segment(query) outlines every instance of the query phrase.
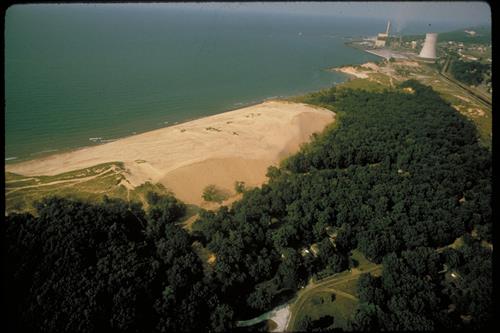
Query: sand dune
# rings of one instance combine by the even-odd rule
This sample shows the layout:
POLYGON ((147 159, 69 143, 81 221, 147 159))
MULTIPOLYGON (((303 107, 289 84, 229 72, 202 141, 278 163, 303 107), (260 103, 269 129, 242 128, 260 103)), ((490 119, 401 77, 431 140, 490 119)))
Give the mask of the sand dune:
POLYGON ((112 142, 21 163, 6 165, 6 170, 28 176, 37 175, 53 175, 113 161, 122 161, 128 170, 127 177, 134 187, 146 181, 160 182, 170 189, 181 199, 189 203, 200 204, 202 191, 206 185, 213 184, 231 191, 236 180, 243 181, 252 186, 259 185, 265 181, 265 175, 268 166, 277 164, 283 158, 297 151, 300 145, 308 140, 311 134, 323 130, 325 126, 334 120, 334 115, 331 111, 303 104, 278 101, 269 101, 260 104, 128 137, 112 142))

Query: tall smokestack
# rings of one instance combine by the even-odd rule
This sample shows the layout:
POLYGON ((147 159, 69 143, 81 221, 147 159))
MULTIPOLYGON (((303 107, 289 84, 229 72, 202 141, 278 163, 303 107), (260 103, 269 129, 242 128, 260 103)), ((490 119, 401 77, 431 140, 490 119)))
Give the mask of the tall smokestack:
POLYGON ((419 55, 419 57, 423 58, 432 59, 436 59, 436 46, 438 33, 427 33, 426 36, 424 44, 421 51, 419 55))
POLYGON ((389 35, 390 28, 391 22, 390 24, 390 20, 389 20, 387 25, 386 34, 389 35))

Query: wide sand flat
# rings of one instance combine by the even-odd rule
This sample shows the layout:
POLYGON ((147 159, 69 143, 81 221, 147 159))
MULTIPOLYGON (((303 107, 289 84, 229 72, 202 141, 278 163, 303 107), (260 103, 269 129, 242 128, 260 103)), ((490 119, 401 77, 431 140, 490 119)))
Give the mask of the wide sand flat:
POLYGON ((128 137, 113 142, 46 157, 41 159, 14 164, 6 165, 6 170, 28 176, 35 175, 52 175, 93 166, 97 164, 114 161, 123 161, 128 171, 127 178, 134 187, 146 181, 160 182, 175 193, 180 199, 188 203, 198 204, 202 202, 201 195, 204 187, 212 183, 233 192, 233 185, 236 180, 245 182, 252 187, 264 183, 267 167, 276 164, 285 157, 297 151, 300 145, 309 140, 312 133, 321 131, 334 120, 334 112, 304 104, 279 101, 269 101, 260 104, 128 137))

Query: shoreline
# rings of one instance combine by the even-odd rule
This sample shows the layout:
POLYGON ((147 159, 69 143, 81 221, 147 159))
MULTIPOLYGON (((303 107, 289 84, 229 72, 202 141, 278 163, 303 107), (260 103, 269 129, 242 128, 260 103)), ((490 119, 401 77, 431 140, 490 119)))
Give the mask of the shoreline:
POLYGON ((281 160, 298 151, 302 144, 309 141, 312 134, 321 131, 335 119, 335 113, 329 110, 300 103, 275 99, 253 105, 153 130, 119 139, 115 141, 54 154, 26 161, 6 164, 5 171, 27 176, 54 175, 87 168, 103 163, 114 162, 123 162, 126 170, 125 175, 131 186, 135 187, 148 181, 162 184, 173 192, 177 197, 185 202, 198 205, 202 203, 201 194, 207 185, 214 184, 224 190, 233 191, 235 181, 243 181, 249 186, 260 186, 266 179, 267 168, 272 165, 277 165, 281 160))
POLYGON ((88 148, 97 147, 107 143, 113 142, 135 136, 150 132, 164 129, 205 118, 220 114, 237 110, 248 107, 254 106, 265 102, 274 100, 279 101, 281 97, 273 97, 254 102, 251 102, 247 104, 243 103, 242 105, 212 114, 195 117, 187 118, 185 120, 179 121, 154 129, 145 130, 140 132, 133 132, 114 139, 105 139, 98 143, 66 148, 54 149, 50 149, 43 151, 32 153, 31 152, 30 157, 22 157, 20 158, 16 156, 6 157, 4 163, 6 167, 18 164, 32 161, 46 158, 51 156, 73 152, 88 148))
MULTIPOLYGON (((75 152, 89 148, 97 147, 112 142, 155 131, 161 130, 175 126, 222 114, 261 104, 272 101, 283 102, 288 102, 288 99, 298 95, 292 95, 290 96, 277 96, 265 98, 261 100, 244 103, 238 106, 231 107, 222 111, 211 114, 198 116, 187 118, 184 120, 175 122, 158 128, 146 130, 139 132, 133 132, 114 139, 106 139, 96 144, 80 145, 82 146, 54 149, 50 149, 43 151, 31 153, 29 157, 22 157, 20 158, 16 156, 9 157, 5 156, 4 163, 5 167, 28 162, 47 158, 56 155, 75 152)), ((336 84, 340 84, 348 80, 336 84)))
MULTIPOLYGON (((234 105, 212 114, 197 116, 185 119, 159 128, 155 128, 138 132, 127 133, 127 134, 109 140, 115 141, 146 133, 149 132, 163 129, 215 115, 261 104, 270 101, 286 101, 291 98, 300 96, 318 91, 319 90, 312 90, 297 94, 268 97, 247 103, 243 103, 240 105, 234 105)), ((84 144, 76 147, 58 148, 52 148, 45 151, 36 152, 32 153, 28 156, 18 157, 20 156, 5 156, 4 161, 4 166, 10 166, 52 156, 76 151, 92 147, 96 147, 109 142, 104 142, 97 144, 84 144)), ((332 85, 335 86, 340 85, 352 79, 352 76, 347 73, 342 73, 348 75, 340 82, 336 82, 332 85)), ((328 67, 322 70, 331 72, 332 71, 343 72, 335 70, 336 68, 340 68, 347 65, 340 65, 342 66, 332 68, 328 67)), ((320 90, 332 87, 329 85, 319 89, 320 90)), ((365 62, 352 65, 351 66, 363 65, 365 62)), ((360 51, 366 51, 362 49, 357 49, 360 51)))

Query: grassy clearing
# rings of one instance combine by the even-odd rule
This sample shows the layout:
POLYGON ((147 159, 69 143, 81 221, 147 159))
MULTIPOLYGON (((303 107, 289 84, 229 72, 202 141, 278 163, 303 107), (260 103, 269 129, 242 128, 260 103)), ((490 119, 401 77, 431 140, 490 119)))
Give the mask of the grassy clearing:
MULTIPOLYGON (((380 83, 369 79, 356 78, 351 80, 350 80, 343 83, 338 86, 339 89, 360 89, 368 91, 379 92, 383 91, 385 89, 389 86, 389 80, 386 85, 380 83)), ((370 78, 376 76, 376 80, 382 80, 381 74, 377 75, 373 73, 369 73, 370 78)), ((386 82, 384 80, 380 82, 386 82)))
POLYGON ((361 271, 372 268, 376 265, 367 259, 362 252, 357 249, 355 249, 351 251, 351 259, 355 260, 358 263, 356 269, 360 270, 361 271))
POLYGON ((346 325, 351 315, 354 311, 358 302, 351 299, 335 293, 336 292, 327 292, 326 291, 317 293, 306 301, 299 314, 296 319, 298 324, 297 327, 300 327, 300 323, 307 314, 312 320, 317 320, 325 316, 333 316, 333 328, 339 328, 346 329, 346 325))
POLYGON ((361 274, 368 273, 376 275, 380 275, 382 271, 382 266, 371 262, 357 249, 351 252, 351 258, 357 262, 357 267, 316 281, 311 281, 305 288, 298 292, 297 296, 291 307, 291 316, 288 330, 292 331, 300 329, 300 323, 307 315, 313 320, 317 320, 325 316, 332 316, 334 319, 332 327, 346 329, 345 325, 353 314, 358 304, 357 293, 357 282, 361 274))
POLYGON ((352 280, 348 280, 335 284, 335 289, 339 290, 352 295, 356 297, 358 297, 357 292, 357 279, 350 279, 352 280))

